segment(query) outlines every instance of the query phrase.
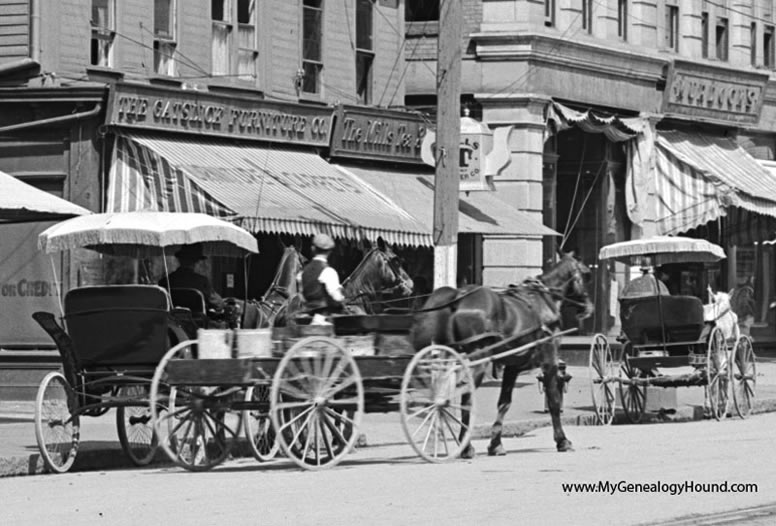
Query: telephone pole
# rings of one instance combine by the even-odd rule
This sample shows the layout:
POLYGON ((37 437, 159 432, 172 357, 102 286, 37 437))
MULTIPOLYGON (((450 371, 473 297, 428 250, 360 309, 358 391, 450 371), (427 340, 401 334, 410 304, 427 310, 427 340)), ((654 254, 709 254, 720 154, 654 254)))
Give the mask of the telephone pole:
POLYGON ((437 63, 437 120, 435 158, 434 226, 433 230, 434 252, 434 288, 457 285, 457 251, 459 187, 460 100, 462 29, 462 0, 440 0, 440 9, 437 63))

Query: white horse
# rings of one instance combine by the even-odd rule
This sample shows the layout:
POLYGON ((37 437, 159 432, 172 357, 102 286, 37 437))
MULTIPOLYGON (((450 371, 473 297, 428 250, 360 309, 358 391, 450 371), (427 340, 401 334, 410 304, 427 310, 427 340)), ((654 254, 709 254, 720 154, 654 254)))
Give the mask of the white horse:
POLYGON ((714 292, 708 286, 709 304, 704 305, 704 321, 714 321, 717 327, 719 327, 727 341, 737 340, 740 335, 740 331, 738 323, 738 317, 731 307, 731 294, 724 292, 714 292))

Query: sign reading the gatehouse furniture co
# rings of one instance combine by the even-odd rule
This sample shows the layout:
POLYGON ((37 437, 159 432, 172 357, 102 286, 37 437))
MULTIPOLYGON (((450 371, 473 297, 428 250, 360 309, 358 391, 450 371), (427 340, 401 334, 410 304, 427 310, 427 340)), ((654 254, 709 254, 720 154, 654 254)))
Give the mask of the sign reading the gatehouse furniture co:
POLYGON ((333 113, 331 108, 222 95, 202 91, 162 88, 140 84, 118 83, 111 89, 106 124, 147 129, 225 137, 328 147, 332 128, 333 113))
POLYGON ((668 75, 663 102, 663 112, 667 114, 681 114, 729 123, 744 123, 753 124, 758 122, 764 99, 766 86, 769 76, 765 74, 748 71, 730 69, 675 60, 668 75))

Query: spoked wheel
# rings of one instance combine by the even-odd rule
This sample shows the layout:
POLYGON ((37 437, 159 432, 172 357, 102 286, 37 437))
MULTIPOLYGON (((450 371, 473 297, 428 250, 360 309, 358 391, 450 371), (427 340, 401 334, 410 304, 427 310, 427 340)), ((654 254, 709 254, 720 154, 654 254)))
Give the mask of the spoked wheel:
POLYGON ((728 411, 730 388, 730 379, 727 347, 725 338, 720 329, 716 327, 711 331, 707 348, 707 357, 705 370, 707 383, 706 388, 707 404, 711 415, 717 420, 725 419, 728 411))
POLYGON ((596 334, 591 345, 589 360, 589 370, 593 403, 597 418, 597 422, 602 425, 608 425, 613 421, 615 410, 615 394, 612 384, 616 375, 616 370, 610 345, 607 338, 602 334, 596 334))
POLYGON ((249 387, 245 393, 245 402, 260 405, 257 409, 244 410, 243 415, 243 422, 245 435, 248 441, 251 451, 256 459, 260 461, 268 461, 274 459, 279 450, 279 446, 269 413, 269 400, 270 390, 269 386, 263 384, 249 387))
POLYGON ((445 462, 459 457, 469 445, 475 420, 474 403, 474 381, 467 361, 456 351, 446 346, 432 345, 421 350, 415 355, 405 371, 401 388, 400 408, 403 428, 406 438, 416 453, 429 462, 445 462))
POLYGON ((646 408, 647 400, 647 385, 633 382, 640 378, 642 374, 641 370, 631 365, 629 361, 632 347, 629 341, 623 348, 622 353, 622 357, 619 374, 620 378, 619 392, 622 405, 625 415, 629 422, 634 424, 639 423, 642 419, 646 408), (630 380, 630 382, 623 382, 624 379, 630 380))
POLYGON ((80 426, 76 395, 73 389, 61 373, 57 372, 50 372, 44 377, 37 391, 34 420, 37 444, 46 467, 52 472, 61 473, 67 472, 73 464, 79 448, 80 426))
POLYGON ((730 364, 730 376, 732 396, 736 412, 740 418, 746 418, 751 414, 756 396, 756 357, 754 353, 752 339, 748 336, 740 336, 736 343, 732 360, 732 364, 730 364))
POLYGON ((272 384, 270 414, 280 447, 291 460, 304 469, 315 470, 335 466, 353 447, 357 439, 357 433, 364 410, 364 395, 362 379, 355 360, 348 351, 335 340, 324 337, 310 337, 296 343, 285 355, 278 366, 272 384))
POLYGON ((117 407, 116 420, 119 439, 123 450, 135 466, 146 466, 152 461, 157 449, 158 442, 153 429, 151 410, 149 405, 143 402, 148 399, 149 386, 145 385, 126 385, 119 389, 118 396, 129 401, 137 401, 139 405, 121 406, 117 407))
POLYGON ((177 345, 167 352, 157 367, 151 385, 151 406, 155 430, 159 439, 159 444, 172 461, 190 471, 205 471, 223 462, 227 457, 242 427, 242 412, 230 412, 232 405, 243 397, 240 389, 217 386, 190 385, 176 382, 176 361, 190 359, 196 355, 196 341, 187 341, 177 345))

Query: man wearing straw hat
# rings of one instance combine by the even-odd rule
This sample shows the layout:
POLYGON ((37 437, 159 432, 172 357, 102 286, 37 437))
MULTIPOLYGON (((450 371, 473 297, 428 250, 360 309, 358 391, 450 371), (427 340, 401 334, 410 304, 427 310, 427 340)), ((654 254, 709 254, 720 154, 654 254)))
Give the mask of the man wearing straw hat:
POLYGON ((335 245, 333 239, 327 234, 320 233, 313 236, 312 245, 314 257, 307 263, 298 277, 300 284, 300 289, 305 302, 305 308, 307 312, 314 315, 316 314, 324 316, 343 311, 345 299, 338 275, 335 269, 328 264, 328 257, 335 245))
POLYGON ((205 276, 196 272, 195 267, 199 261, 206 259, 202 252, 202 247, 200 244, 184 245, 175 255, 179 264, 178 268, 167 277, 163 277, 158 284, 164 288, 185 288, 190 288, 198 290, 202 293, 209 309, 221 310, 224 305, 223 299, 215 292, 209 279, 205 276))

